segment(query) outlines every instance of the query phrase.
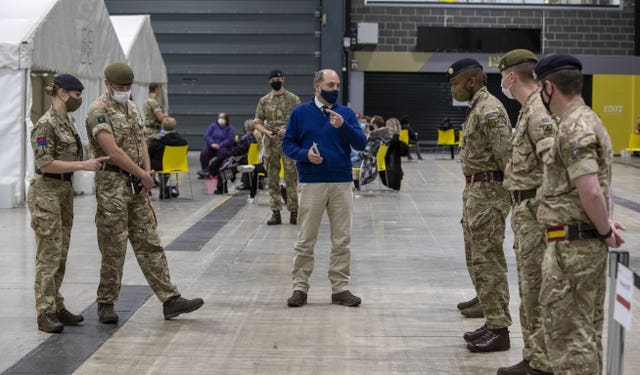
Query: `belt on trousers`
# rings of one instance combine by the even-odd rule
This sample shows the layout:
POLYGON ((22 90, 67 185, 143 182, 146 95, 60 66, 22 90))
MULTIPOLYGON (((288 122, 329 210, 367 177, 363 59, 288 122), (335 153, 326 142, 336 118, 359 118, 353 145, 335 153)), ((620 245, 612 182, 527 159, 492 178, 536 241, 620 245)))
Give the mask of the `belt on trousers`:
POLYGON ((63 173, 43 173, 40 169, 36 169, 36 174, 44 176, 44 177, 56 179, 64 181, 70 181, 72 180, 73 172, 63 173))
POLYGON ((465 176, 466 182, 468 184, 479 181, 503 181, 503 173, 500 171, 482 171, 484 172, 477 173, 473 175, 465 176))
POLYGON ((103 170, 113 172, 122 174, 127 176, 131 176, 132 175, 128 172, 114 165, 108 164, 104 163, 106 164, 103 164, 103 170))
POLYGON ((513 205, 517 204, 523 201, 524 200, 535 198, 536 194, 536 189, 530 189, 528 190, 521 190, 511 191, 510 193, 513 205))
POLYGON ((594 226, 590 224, 582 223, 583 224, 564 225, 548 227, 546 229, 547 242, 566 241, 574 241, 579 240, 599 238, 597 231, 594 226))

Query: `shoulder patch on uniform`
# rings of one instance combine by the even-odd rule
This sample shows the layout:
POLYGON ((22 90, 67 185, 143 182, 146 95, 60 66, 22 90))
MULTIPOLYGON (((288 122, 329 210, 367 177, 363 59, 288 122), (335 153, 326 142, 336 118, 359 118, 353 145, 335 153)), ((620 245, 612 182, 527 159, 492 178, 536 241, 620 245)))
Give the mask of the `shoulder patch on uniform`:
POLYGON ((552 124, 548 123, 544 123, 546 124, 542 125, 544 135, 547 136, 549 136, 553 134, 553 128, 552 124))
POLYGON ((105 116, 99 115, 101 116, 97 116, 97 122, 98 124, 105 123, 106 123, 106 119, 105 116))
POLYGON ((37 146, 46 146, 46 137, 42 136, 43 137, 37 137, 37 146))

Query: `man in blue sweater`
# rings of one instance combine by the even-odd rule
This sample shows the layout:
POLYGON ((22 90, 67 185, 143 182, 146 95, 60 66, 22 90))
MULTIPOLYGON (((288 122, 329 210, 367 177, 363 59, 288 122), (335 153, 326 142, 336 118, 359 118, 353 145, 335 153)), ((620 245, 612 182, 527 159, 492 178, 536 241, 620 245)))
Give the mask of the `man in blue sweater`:
POLYGON ((332 303, 348 306, 359 306, 362 300, 349 292, 348 285, 350 274, 350 240, 353 200, 351 188, 352 180, 352 168, 350 158, 351 148, 361 151, 366 147, 366 138, 353 111, 349 108, 336 103, 340 87, 340 78, 334 70, 324 69, 315 73, 314 84, 315 95, 312 101, 299 105, 291 112, 282 145, 284 154, 290 158, 296 160, 299 179, 298 190, 298 231, 295 247, 294 268, 292 272, 294 292, 287 302, 289 307, 299 307, 306 304, 310 278, 314 264, 314 247, 323 214, 326 209, 329 220, 332 245, 329 273, 332 289, 332 303))

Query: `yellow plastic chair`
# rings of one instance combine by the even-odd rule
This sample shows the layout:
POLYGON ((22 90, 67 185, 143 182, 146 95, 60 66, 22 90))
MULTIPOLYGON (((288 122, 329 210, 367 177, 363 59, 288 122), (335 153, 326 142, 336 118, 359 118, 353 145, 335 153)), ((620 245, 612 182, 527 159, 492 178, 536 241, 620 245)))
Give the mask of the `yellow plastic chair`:
POLYGON ((256 143, 251 143, 248 150, 247 161, 249 165, 256 165, 260 163, 259 155, 259 151, 258 144, 256 143))
POLYGON ((408 129, 402 129, 399 136, 399 141, 406 143, 408 146, 409 142, 409 134, 408 129))
POLYGON ((436 158, 438 154, 438 146, 440 146, 441 151, 446 152, 445 147, 450 146, 456 146, 455 137, 455 130, 453 129, 444 130, 438 129, 438 135, 436 149, 436 158))
POLYGON ((628 146, 625 150, 629 152, 640 152, 640 135, 635 133, 635 132, 630 134, 630 136, 628 146))
POLYGON ((164 181, 165 175, 175 173, 176 175, 176 181, 178 178, 178 173, 187 173, 191 195, 191 200, 194 197, 192 188, 191 177, 189 173, 187 153, 188 153, 188 145, 184 146, 165 146, 162 160, 163 170, 157 171, 161 180, 161 186, 164 186, 164 181))
MULTIPOLYGON (((376 154, 376 164, 378 172, 385 171, 386 173, 386 160, 385 162, 386 155, 388 151, 389 146, 387 145, 380 145, 376 154)), ((385 172, 386 182, 386 186, 388 186, 388 176, 385 172)), ((380 174, 379 177, 381 178, 380 174)))
POLYGON ((458 147, 461 148, 462 148, 463 142, 463 130, 459 130, 458 133, 459 134, 458 141, 458 147))

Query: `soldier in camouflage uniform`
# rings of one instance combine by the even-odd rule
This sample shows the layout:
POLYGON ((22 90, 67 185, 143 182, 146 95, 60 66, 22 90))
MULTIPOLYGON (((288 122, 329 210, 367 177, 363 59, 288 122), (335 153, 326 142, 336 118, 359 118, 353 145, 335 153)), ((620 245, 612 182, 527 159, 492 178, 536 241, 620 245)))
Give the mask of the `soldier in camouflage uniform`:
POLYGON ((82 146, 74 124, 68 113, 76 110, 82 103, 81 94, 84 88, 81 82, 73 75, 63 74, 56 77, 52 85, 46 87, 45 92, 52 97, 52 106, 37 122, 31 132, 31 139, 36 170, 36 174, 31 181, 27 202, 31 213, 31 225, 35 233, 36 247, 35 293, 38 329, 50 333, 57 333, 63 331, 64 325, 75 325, 84 320, 82 315, 76 315, 66 310, 63 298, 59 291, 64 277, 73 219, 73 197, 72 176, 74 171, 80 170, 95 171, 107 157, 83 161, 82 146))
POLYGON ((477 60, 466 58, 452 63, 447 72, 447 76, 450 82, 452 95, 457 101, 469 101, 469 108, 464 125, 464 134, 461 155, 462 170, 466 180, 466 184, 463 194, 463 216, 462 220, 467 266, 486 320, 485 324, 475 331, 466 333, 463 338, 468 342, 467 348, 473 352, 490 352, 510 349, 510 344, 508 327, 512 324, 508 307, 509 299, 506 263, 502 246, 504 241, 505 219, 509 212, 510 202, 508 193, 502 185, 503 173, 510 153, 511 139, 511 127, 506 110, 499 100, 489 93, 486 87, 486 76, 477 60))
POLYGON ((537 206, 535 198, 537 190, 542 183, 542 161, 536 153, 536 145, 553 139, 556 127, 555 122, 542 103, 537 82, 533 76, 533 69, 538 60, 531 51, 516 48, 503 56, 499 64, 502 77, 502 91, 508 98, 517 100, 522 106, 518 118, 512 143, 512 155, 506 169, 504 185, 511 194, 512 202, 511 224, 514 235, 514 247, 518 276, 519 293, 521 298, 520 311, 520 320, 524 344, 522 361, 512 366, 498 369, 497 375, 526 375, 529 373, 550 374, 551 368, 546 352, 542 327, 539 297, 541 278, 541 265, 546 246, 545 235, 536 218, 537 206))
POLYGON ((96 220, 98 243, 102 256, 99 287, 97 292, 98 314, 100 323, 115 324, 119 320, 114 308, 120 289, 127 244, 129 239, 142 271, 150 286, 163 304, 165 320, 197 309, 203 305, 202 299, 189 300, 182 298, 175 285, 171 283, 167 260, 156 231, 156 225, 148 194, 153 184, 150 174, 150 163, 144 136, 144 127, 135 103, 129 99, 130 87, 133 81, 133 72, 126 63, 112 63, 105 70, 107 92, 93 103, 88 112, 86 125, 92 153, 97 156, 109 156, 110 160, 96 175, 96 197, 97 201, 96 220))
POLYGON ((295 161, 283 155, 282 148, 282 140, 284 136, 287 122, 292 109, 300 103, 299 97, 283 88, 284 76, 280 70, 273 70, 269 75, 269 81, 272 91, 261 98, 258 103, 255 114, 256 129, 265 135, 264 139, 264 155, 270 195, 270 204, 273 216, 268 220, 267 225, 276 225, 281 224, 280 211, 282 207, 281 196, 281 190, 279 184, 279 175, 281 167, 281 159, 284 169, 284 179, 286 184, 287 196, 286 202, 287 208, 290 213, 290 224, 297 224, 297 211, 298 207, 297 196, 297 173, 295 161))
POLYGON ((608 133, 597 116, 584 102, 581 96, 583 82, 581 62, 572 56, 559 54, 544 57, 534 69, 541 89, 541 98, 546 108, 560 118, 555 138, 548 142, 540 142, 536 150, 542 157, 544 165, 542 186, 538 191, 539 206, 537 216, 539 223, 545 228, 547 245, 542 265, 542 282, 540 296, 547 353, 555 375, 602 374, 602 332, 604 316, 605 272, 609 247, 618 247, 624 242, 618 232, 624 228, 612 218, 611 183, 612 146, 608 133))
POLYGON ((157 83, 151 83, 148 88, 149 92, 149 96, 143 107, 144 118, 145 122, 145 139, 148 140, 154 135, 160 132, 162 121, 169 114, 164 113, 162 108, 157 99, 160 89, 160 85, 157 83))

